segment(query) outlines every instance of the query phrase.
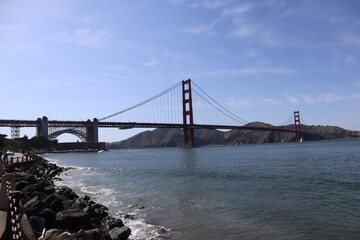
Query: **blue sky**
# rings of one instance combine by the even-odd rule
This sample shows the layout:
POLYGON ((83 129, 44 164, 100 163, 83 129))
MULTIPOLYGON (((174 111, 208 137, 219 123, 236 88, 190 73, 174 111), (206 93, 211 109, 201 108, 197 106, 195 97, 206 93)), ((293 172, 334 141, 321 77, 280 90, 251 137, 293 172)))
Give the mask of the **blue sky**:
MULTIPOLYGON (((0 2, 0 75, 1 119, 35 119, 45 115, 54 120, 83 120, 102 117, 126 108, 158 93, 182 80, 191 78, 209 94, 233 112, 248 121, 261 121, 277 125, 284 121, 295 110, 299 110, 306 124, 325 125, 335 125, 354 130, 360 130, 360 67, 360 0, 320 0, 302 1, 268 0, 258 1, 216 0, 151 0, 123 1, 67 0, 41 1, 14 0, 0 2)), ((113 141, 123 139, 138 131, 100 130, 100 141, 113 141)), ((21 135, 26 134, 33 136, 35 129, 21 129, 21 135)), ((10 129, 0 128, 1 132, 9 135, 10 129)))

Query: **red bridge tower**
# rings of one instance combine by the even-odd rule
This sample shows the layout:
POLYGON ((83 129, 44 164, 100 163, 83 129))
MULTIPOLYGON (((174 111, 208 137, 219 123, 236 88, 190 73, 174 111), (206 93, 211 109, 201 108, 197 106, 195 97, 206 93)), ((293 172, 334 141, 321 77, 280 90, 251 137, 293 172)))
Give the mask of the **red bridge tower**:
POLYGON ((296 140, 297 142, 301 142, 302 141, 301 130, 300 115, 299 111, 294 111, 294 118, 295 126, 296 136, 296 140))
POLYGON ((192 128, 193 124, 193 116, 192 99, 191 84, 191 80, 189 79, 187 80, 183 80, 182 83, 182 89, 183 109, 183 122, 184 128, 183 126, 184 140, 184 147, 193 147, 194 145, 194 128, 192 128))

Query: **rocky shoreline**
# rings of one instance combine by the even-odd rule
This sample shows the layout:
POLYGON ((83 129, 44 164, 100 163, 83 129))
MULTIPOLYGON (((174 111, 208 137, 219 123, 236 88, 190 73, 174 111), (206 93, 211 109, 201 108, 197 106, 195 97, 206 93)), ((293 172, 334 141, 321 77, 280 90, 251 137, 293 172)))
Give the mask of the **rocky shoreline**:
POLYGON ((109 216, 107 207, 103 205, 93 202, 87 195, 82 195, 78 196, 73 190, 65 186, 55 186, 54 181, 62 180, 58 176, 61 172, 66 171, 66 168, 60 167, 40 157, 36 157, 36 161, 9 165, 7 166, 6 173, 16 173, 16 188, 20 193, 20 203, 28 218, 31 226, 36 236, 43 240, 71 240, 79 239, 88 240, 92 239, 97 240, 127 240, 132 231, 124 225, 121 219, 117 219, 109 216))

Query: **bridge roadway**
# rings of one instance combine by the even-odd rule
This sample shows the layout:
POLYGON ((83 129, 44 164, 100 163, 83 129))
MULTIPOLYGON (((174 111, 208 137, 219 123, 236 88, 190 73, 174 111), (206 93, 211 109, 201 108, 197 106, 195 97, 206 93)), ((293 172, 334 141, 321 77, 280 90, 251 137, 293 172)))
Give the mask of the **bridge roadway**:
MULTIPOLYGON (((105 128, 117 128, 121 129, 142 128, 184 128, 186 125, 179 123, 148 123, 126 122, 98 122, 98 127, 105 128)), ((196 124, 191 125, 187 125, 186 127, 196 129, 237 129, 246 130, 269 131, 275 131, 282 132, 297 133, 296 130, 287 129, 283 127, 257 127, 247 126, 225 125, 216 125, 196 124)), ((94 122, 86 121, 67 121, 49 120, 48 122, 49 126, 56 127, 67 127, 71 128, 82 127, 91 127, 94 122)), ((15 127, 13 126, 22 127, 37 127, 39 123, 38 121, 30 120, 0 120, 0 127, 15 127)))

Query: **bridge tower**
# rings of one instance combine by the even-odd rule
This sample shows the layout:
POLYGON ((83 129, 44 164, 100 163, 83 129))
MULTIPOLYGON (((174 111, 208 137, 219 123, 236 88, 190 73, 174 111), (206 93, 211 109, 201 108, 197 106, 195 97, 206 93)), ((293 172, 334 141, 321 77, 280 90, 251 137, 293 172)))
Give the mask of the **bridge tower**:
POLYGON ((48 125, 48 118, 45 116, 41 117, 43 118, 38 118, 37 121, 37 127, 36 136, 39 137, 43 137, 47 139, 48 139, 49 132, 48 125))
POLYGON ((193 124, 193 117, 192 98, 191 83, 191 79, 187 79, 189 80, 183 80, 182 83, 182 90, 183 110, 183 122, 184 128, 183 126, 184 142, 184 147, 193 147, 194 145, 194 128, 192 128, 193 124))
POLYGON ((86 132, 86 141, 89 142, 98 142, 98 119, 96 118, 94 118, 92 123, 89 118, 87 121, 86 132))
POLYGON ((301 130, 300 115, 299 111, 294 111, 294 121, 295 125, 296 137, 296 141, 298 142, 302 141, 301 130))

